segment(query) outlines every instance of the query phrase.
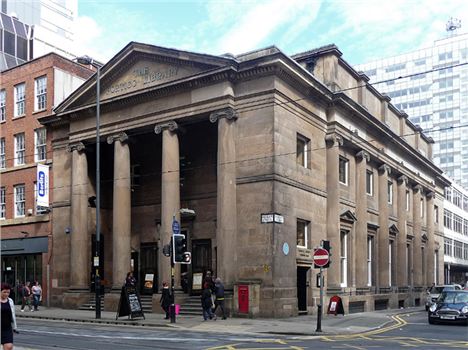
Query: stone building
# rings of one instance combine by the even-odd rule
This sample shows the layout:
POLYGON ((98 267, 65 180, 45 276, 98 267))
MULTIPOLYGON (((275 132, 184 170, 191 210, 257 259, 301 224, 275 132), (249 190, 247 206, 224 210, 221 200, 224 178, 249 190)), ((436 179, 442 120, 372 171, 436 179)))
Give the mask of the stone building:
MULTIPOLYGON (((100 273, 107 291, 104 298, 105 310, 116 310, 119 296, 118 292, 128 270, 134 270, 143 293, 146 279, 153 278, 152 293, 156 293, 162 282, 170 280, 170 264, 162 249, 170 241, 173 219, 179 221, 192 255, 192 265, 176 265, 176 287, 181 286, 181 275, 188 276, 188 293, 198 292, 200 277, 209 269, 222 278, 229 293, 229 306, 232 314, 247 314, 251 316, 286 317, 314 311, 318 292, 312 260, 312 249, 328 238, 332 248, 332 262, 326 273, 326 299, 335 294, 342 296, 346 312, 420 304, 426 284, 443 279, 442 224, 444 187, 448 184, 432 161, 432 142, 390 103, 390 99, 369 85, 367 76, 354 70, 341 57, 341 52, 333 45, 288 57, 274 46, 237 56, 211 56, 131 42, 101 69, 101 224, 102 243, 100 273), (262 214, 277 213, 277 222, 261 222, 262 214)), ((54 180, 53 237, 54 248, 52 278, 54 303, 68 307, 77 307, 89 298, 95 226, 95 210, 89 206, 95 193, 96 80, 91 78, 55 109, 55 113, 40 120, 53 132, 54 172, 62 174, 54 180)), ((159 310, 158 297, 153 295, 153 310, 159 310)))
POLYGON ((52 138, 44 126, 38 122, 38 118, 51 114, 53 107, 57 105, 88 78, 92 75, 92 71, 55 53, 51 53, 2 71, 0 83, 0 217, 1 243, 1 280, 15 286, 20 282, 39 280, 44 289, 44 303, 48 302, 49 272, 52 254, 52 216, 49 204, 53 202, 53 193, 49 190, 48 201, 45 195, 42 202, 37 203, 37 181, 38 167, 45 166, 49 171, 49 185, 53 187, 52 146, 52 138))

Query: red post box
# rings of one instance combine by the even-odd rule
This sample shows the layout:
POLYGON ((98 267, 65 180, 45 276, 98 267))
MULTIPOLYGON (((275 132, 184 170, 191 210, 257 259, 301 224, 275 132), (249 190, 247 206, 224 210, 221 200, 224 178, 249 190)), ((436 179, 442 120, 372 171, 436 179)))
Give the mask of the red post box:
POLYGON ((248 285, 238 285, 238 305, 239 313, 244 313, 248 314, 249 312, 249 289, 248 285))

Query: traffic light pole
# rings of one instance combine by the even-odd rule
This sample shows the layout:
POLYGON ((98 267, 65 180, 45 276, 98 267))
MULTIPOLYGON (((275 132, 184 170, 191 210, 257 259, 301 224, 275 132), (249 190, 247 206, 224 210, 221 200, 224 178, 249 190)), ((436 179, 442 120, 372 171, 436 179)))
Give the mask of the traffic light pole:
MULTIPOLYGON (((175 265, 174 260, 172 255, 171 258, 171 296, 170 315, 170 322, 172 323, 176 323, 175 303, 175 290, 174 286, 175 282, 174 274, 175 270, 175 265)), ((172 254, 174 254, 174 249, 171 249, 172 254)))
POLYGON ((321 325, 322 316, 323 310, 323 269, 324 268, 320 267, 319 277, 320 285, 320 304, 318 305, 317 316, 317 325, 316 332, 322 332, 321 325))

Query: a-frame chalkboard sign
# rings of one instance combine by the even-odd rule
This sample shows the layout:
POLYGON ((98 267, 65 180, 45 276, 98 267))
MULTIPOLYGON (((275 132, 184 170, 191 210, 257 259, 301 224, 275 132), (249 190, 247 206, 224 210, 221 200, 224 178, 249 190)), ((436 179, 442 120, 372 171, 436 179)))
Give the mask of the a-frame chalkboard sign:
POLYGON ((119 306, 117 311, 116 320, 120 317, 125 316, 129 316, 129 318, 133 319, 137 317, 141 317, 145 318, 142 308, 140 299, 135 287, 129 287, 123 286, 122 288, 121 295, 119 303, 119 306))

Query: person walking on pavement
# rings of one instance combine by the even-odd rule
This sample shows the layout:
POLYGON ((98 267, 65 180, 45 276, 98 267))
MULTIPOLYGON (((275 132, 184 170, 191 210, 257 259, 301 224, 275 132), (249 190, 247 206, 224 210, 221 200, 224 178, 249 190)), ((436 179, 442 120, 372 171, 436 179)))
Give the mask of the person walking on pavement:
POLYGON ((203 318, 205 322, 209 317, 210 320, 214 318, 215 321, 218 317, 212 313, 212 297, 211 290, 209 284, 205 282, 201 297, 201 301, 203 312, 203 318))
POLYGON ((224 320, 226 319, 224 307, 224 286, 220 278, 216 278, 215 281, 215 307, 213 313, 216 314, 216 310, 217 310, 219 305, 222 312, 222 319, 224 320))
POLYGON ((33 311, 33 309, 31 305, 31 297, 30 282, 26 282, 23 287, 22 292, 22 301, 21 312, 24 312, 24 309, 26 305, 29 307, 29 311, 33 311))
POLYGON ((136 280, 134 276, 132 271, 130 271, 129 273, 128 271, 125 281, 125 286, 127 287, 131 287, 135 288, 136 286, 136 280))
POLYGON ((11 289, 10 285, 6 283, 2 283, 1 286, 1 342, 3 350, 13 350, 13 332, 18 333, 16 321, 15 308, 13 300, 9 297, 11 289))
POLYGON ((34 311, 38 311, 39 302, 41 301, 42 297, 42 289, 38 281, 35 281, 33 287, 32 286, 32 291, 33 301, 34 311))
POLYGON ((165 319, 169 319, 170 317, 169 310, 170 312, 170 306, 172 302, 172 299, 168 284, 167 282, 163 282, 163 287, 160 300, 160 304, 162 308, 165 312, 166 314, 165 319))

